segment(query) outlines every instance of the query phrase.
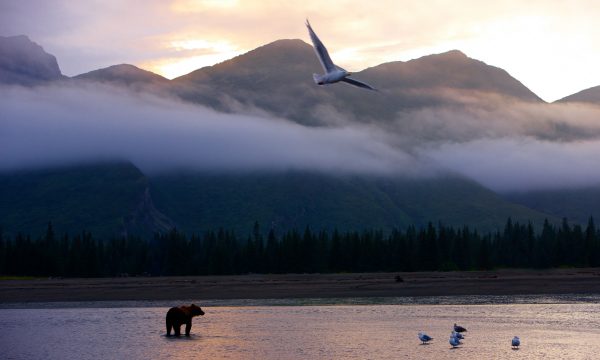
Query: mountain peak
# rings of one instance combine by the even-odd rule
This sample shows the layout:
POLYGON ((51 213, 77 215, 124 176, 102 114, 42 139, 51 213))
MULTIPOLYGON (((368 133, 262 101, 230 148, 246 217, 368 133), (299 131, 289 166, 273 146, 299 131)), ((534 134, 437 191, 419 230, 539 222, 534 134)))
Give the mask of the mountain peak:
POLYGON ((56 59, 53 55, 46 53, 42 47, 24 35, 8 36, 9 37, 0 36, 0 82, 9 84, 32 85, 52 80, 57 80, 63 78, 56 59))
POLYGON ((363 72, 366 76, 372 78, 372 82, 383 88, 387 87, 392 88, 399 86, 415 88, 448 88, 480 91, 500 94, 517 98, 528 101, 541 101, 541 99, 503 69, 492 66, 478 60, 469 57, 459 50, 452 50, 443 53, 428 55, 405 62, 400 61, 385 63, 368 69, 363 72))
POLYGON ((283 47, 304 48, 312 48, 312 45, 311 45, 300 39, 279 39, 261 46, 255 49, 274 47, 283 47))
MULTIPOLYGON (((309 56, 314 59, 314 53, 312 53, 312 46, 299 39, 281 39, 261 46, 252 50, 216 65, 209 67, 217 69, 221 68, 242 67, 260 67, 276 65, 280 65, 287 66, 291 63, 296 63, 301 62, 305 63, 309 56)), ((315 57, 314 61, 317 61, 315 57)))
POLYGON ((159 75, 149 71, 141 69, 131 64, 119 64, 88 72, 75 76, 75 79, 88 80, 100 82, 111 82, 124 84, 128 85, 136 83, 154 83, 167 82, 167 79, 159 75))
POLYGON ((457 58, 461 58, 466 59, 469 57, 461 51, 456 49, 454 49, 441 53, 437 54, 437 56, 450 57, 457 58))

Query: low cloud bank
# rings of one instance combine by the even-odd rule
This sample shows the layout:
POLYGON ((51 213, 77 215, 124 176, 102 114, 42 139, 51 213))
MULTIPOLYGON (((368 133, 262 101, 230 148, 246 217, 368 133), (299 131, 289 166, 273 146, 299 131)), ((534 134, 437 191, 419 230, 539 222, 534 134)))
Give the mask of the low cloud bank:
POLYGON ((513 138, 480 139, 464 143, 447 143, 423 152, 429 157, 445 167, 472 179, 496 191, 506 192, 565 188, 574 188, 600 185, 600 140, 592 140, 572 142, 556 142, 541 140, 530 137, 517 137, 513 138))
POLYGON ((463 100, 461 105, 426 107, 399 114, 395 122, 359 124, 352 119, 325 127, 306 127, 286 120, 257 115, 225 114, 170 98, 138 93, 103 85, 72 84, 33 88, 0 87, 0 172, 106 160, 128 160, 150 175, 185 170, 189 171, 228 172, 306 170, 338 174, 358 174, 400 176, 432 176, 439 173, 459 173, 499 192, 600 185, 600 107, 594 105, 529 103, 496 98, 468 102, 463 100))
POLYGON ((421 167, 413 157, 382 140, 386 135, 371 128, 352 127, 334 128, 314 128, 301 126, 281 119, 219 113, 203 107, 148 95, 133 93, 107 86, 93 85, 27 88, 5 87, 0 89, 0 105, 2 120, 0 124, 0 171, 70 164, 87 161, 116 159, 131 161, 146 173, 159 173, 178 170, 206 171, 301 170, 321 171, 334 173, 387 174, 413 173, 421 167))

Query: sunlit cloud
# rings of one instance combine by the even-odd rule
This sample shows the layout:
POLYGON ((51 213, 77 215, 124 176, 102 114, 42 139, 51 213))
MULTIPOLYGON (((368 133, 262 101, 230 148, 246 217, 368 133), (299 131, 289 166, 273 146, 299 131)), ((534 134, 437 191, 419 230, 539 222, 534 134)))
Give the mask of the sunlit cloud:
POLYGON ((181 59, 176 58, 168 59, 164 59, 154 62, 150 62, 141 64, 140 67, 159 74, 169 79, 172 79, 189 73, 195 70, 224 61, 239 54, 236 52, 229 52, 227 53, 219 53, 188 57, 181 59))
POLYGON ((170 79, 184 75, 200 68, 224 61, 238 55, 242 52, 227 41, 210 41, 202 39, 189 39, 185 40, 175 40, 170 42, 168 46, 174 53, 185 53, 186 55, 141 63, 141 67, 160 74, 170 79))
POLYGON ((176 12, 195 12, 207 10, 216 8, 219 9, 223 9, 232 8, 239 4, 239 0, 174 0, 171 9, 176 12))

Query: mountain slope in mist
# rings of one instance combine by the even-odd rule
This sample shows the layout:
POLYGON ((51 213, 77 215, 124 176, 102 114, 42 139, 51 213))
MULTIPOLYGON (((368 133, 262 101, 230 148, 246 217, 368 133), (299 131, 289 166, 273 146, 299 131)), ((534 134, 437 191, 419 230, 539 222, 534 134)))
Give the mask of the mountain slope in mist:
POLYGON ((13 234, 20 231, 34 235, 42 234, 50 220, 58 232, 90 231, 99 238, 129 234, 148 236, 157 231, 166 231, 175 226, 185 232, 199 232, 220 227, 233 230, 242 237, 249 232, 256 220, 265 228, 283 232, 292 229, 303 230, 307 225, 316 230, 325 229, 352 230, 381 229, 388 231, 412 225, 422 226, 431 221, 460 227, 466 225, 484 231, 501 229, 508 217, 522 221, 532 221, 539 226, 546 217, 555 222, 553 217, 504 200, 494 193, 471 181, 455 177, 420 179, 402 179, 367 176, 340 176, 303 172, 236 174, 185 174, 145 177, 133 164, 115 164, 83 165, 0 175, 0 225, 4 232, 13 234))
POLYGON ((63 78, 56 59, 53 55, 46 53, 42 47, 29 39, 26 35, 4 37, 0 35, 0 84, 15 84, 29 86, 63 78))
POLYGON ((303 124, 318 124, 322 122, 311 113, 313 108, 331 102, 334 96, 318 90, 314 83, 311 74, 321 69, 319 63, 311 47, 299 40, 279 40, 213 66, 206 67, 172 80, 175 85, 174 89, 180 97, 186 100, 211 106, 219 110, 230 111, 245 107, 257 108, 281 117, 291 119, 303 124))
POLYGON ((149 195, 149 186, 146 177, 136 168, 130 164, 122 163, 64 167, 42 170, 22 171, 10 174, 0 172, 0 226, 4 232, 12 233, 21 232, 35 236, 44 232, 48 222, 52 222, 55 229, 60 233, 67 232, 71 234, 83 231, 91 231, 95 236, 104 237, 128 234, 150 235, 156 231, 165 231, 174 226, 171 220, 156 210, 149 195))
POLYGON ((133 86, 148 85, 154 85, 158 86, 167 84, 169 80, 155 73, 141 69, 133 65, 127 64, 119 64, 81 74, 72 78, 78 80, 93 81, 103 83, 109 83, 117 85, 133 86))
POLYGON ((364 121, 393 120, 401 110, 456 103, 459 94, 491 94, 535 102, 542 102, 540 98, 503 70, 470 58, 458 51, 428 56, 406 62, 387 63, 355 73, 354 77, 373 84, 379 89, 379 93, 365 91, 343 84, 319 87, 314 84, 311 74, 323 71, 311 46, 300 40, 278 40, 222 63, 200 69, 173 80, 179 95, 187 100, 212 106, 221 110, 229 110, 244 106, 262 109, 280 117, 289 118, 303 124, 323 124, 331 120, 327 115, 333 109, 346 118, 364 121))
POLYGON ((405 228, 410 225, 424 226, 430 221, 461 227, 465 225, 484 231, 501 229, 509 217, 523 221, 531 221, 540 226, 545 218, 555 221, 553 217, 504 200, 493 192, 471 181, 455 177, 444 177, 420 179, 373 177, 368 175, 356 176, 340 176, 300 172, 249 174, 244 176, 207 174, 162 176, 151 178, 156 206, 185 229, 197 232, 210 228, 223 227, 245 235, 257 220, 263 228, 285 231, 291 229, 303 230, 307 225, 313 229, 348 230, 382 229, 387 231, 397 228, 405 228))
POLYGON ((590 217, 594 218, 597 225, 600 215, 600 186, 588 186, 580 188, 558 189, 508 193, 503 197, 509 201, 520 204, 529 208, 559 217, 563 217, 573 222, 581 224, 586 224, 590 217))
POLYGON ((596 87, 589 88, 563 98, 556 102, 562 103, 573 102, 579 102, 596 104, 600 104, 600 86, 594 86, 596 87))
POLYGON ((149 232, 176 225, 187 232, 222 226, 245 232, 255 221, 284 230, 293 227, 356 229, 398 227, 435 221, 458 226, 465 224, 484 230, 499 228, 508 217, 539 222, 547 215, 502 199, 492 191, 528 190, 598 182, 597 155, 600 144, 597 106, 546 104, 503 70, 491 67, 455 51, 410 61, 383 64, 354 75, 381 88, 378 94, 342 84, 319 87, 313 83, 310 73, 322 71, 310 46, 299 40, 280 40, 218 65, 207 67, 170 82, 136 68, 120 65, 40 87, 0 86, 0 107, 7 116, 0 125, 0 163, 3 205, 0 227, 34 233, 52 219, 59 230, 68 228, 96 230, 101 234, 149 232), (107 159, 130 163, 125 172, 104 169, 82 175, 76 164, 97 162, 107 159), (35 172, 32 168, 47 168, 48 173, 35 172), (201 104, 224 110, 217 113, 201 104), (104 181, 103 171, 113 177, 104 181), (189 101, 174 99, 173 94, 189 101))

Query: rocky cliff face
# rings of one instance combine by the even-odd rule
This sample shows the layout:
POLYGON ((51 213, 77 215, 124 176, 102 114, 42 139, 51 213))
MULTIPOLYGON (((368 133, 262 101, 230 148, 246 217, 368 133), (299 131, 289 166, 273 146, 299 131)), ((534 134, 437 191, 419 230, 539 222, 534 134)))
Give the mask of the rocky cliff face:
POLYGON ((53 55, 46 53, 42 47, 29 39, 26 35, 5 37, 0 36, 0 83, 9 84, 16 84, 29 86, 34 85, 48 81, 60 79, 64 77, 60 70, 56 59, 53 55))
POLYGON ((150 188, 146 187, 137 205, 130 215, 125 217, 123 227, 120 233, 124 236, 131 234, 143 234, 150 235, 159 232, 165 232, 174 228, 175 226, 174 222, 168 217, 159 211, 154 205, 150 192, 150 188))

